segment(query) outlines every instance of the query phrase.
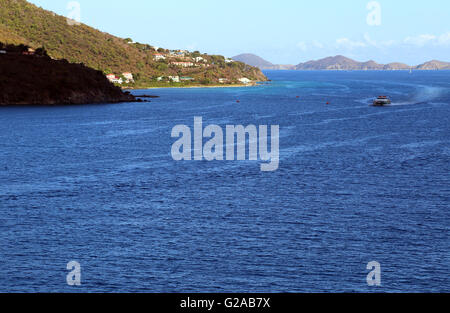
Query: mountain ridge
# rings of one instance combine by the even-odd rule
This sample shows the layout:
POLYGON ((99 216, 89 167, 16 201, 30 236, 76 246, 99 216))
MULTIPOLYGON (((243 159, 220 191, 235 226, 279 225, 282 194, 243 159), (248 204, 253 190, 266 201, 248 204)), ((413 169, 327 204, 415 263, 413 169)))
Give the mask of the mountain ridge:
POLYGON ((386 64, 380 64, 372 60, 364 62, 359 62, 344 56, 340 55, 309 61, 295 65, 277 65, 263 59, 254 54, 243 54, 233 57, 233 59, 252 65, 264 70, 278 70, 282 69, 295 70, 450 70, 450 63, 436 60, 434 60, 415 66, 410 66, 404 63, 394 62, 386 64))

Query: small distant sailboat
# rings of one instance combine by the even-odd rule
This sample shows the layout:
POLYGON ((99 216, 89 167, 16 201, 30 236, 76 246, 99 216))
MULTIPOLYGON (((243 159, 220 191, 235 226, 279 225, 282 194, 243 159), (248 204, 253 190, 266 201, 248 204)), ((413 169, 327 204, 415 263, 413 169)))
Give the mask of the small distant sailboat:
POLYGON ((409 74, 412 74, 413 70, 412 72, 412 68, 410 68, 410 70, 409 74))

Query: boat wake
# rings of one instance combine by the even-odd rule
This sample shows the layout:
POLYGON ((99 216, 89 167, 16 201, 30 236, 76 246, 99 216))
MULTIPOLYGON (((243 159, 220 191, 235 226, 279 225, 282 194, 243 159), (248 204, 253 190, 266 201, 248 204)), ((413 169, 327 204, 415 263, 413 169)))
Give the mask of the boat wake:
POLYGON ((424 104, 429 103, 444 96, 448 91, 448 89, 440 87, 420 86, 415 94, 411 96, 410 100, 395 102, 395 101, 390 105, 395 106, 409 105, 424 104))

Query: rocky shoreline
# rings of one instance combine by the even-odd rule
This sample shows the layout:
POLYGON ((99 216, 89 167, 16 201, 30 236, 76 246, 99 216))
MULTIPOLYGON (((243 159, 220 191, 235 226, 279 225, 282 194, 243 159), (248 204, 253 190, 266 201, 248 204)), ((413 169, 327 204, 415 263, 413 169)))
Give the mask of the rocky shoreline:
MULTIPOLYGON (((206 85, 199 85, 177 86, 151 86, 139 88, 132 88, 128 87, 122 89, 124 90, 140 90, 163 89, 198 89, 213 88, 211 89, 218 88, 239 88, 256 87, 269 82, 271 81, 269 80, 265 81, 262 81, 254 82, 250 84, 228 84, 206 85)), ((148 96, 148 98, 159 98, 159 96, 148 96)), ((135 97, 143 97, 141 96, 135 95, 137 96, 135 97)))

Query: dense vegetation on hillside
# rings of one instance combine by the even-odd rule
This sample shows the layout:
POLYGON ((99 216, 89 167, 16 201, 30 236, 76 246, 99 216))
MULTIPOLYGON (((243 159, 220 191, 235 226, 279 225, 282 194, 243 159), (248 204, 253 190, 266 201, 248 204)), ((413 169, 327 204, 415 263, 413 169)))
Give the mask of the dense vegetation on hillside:
MULTIPOLYGON (((129 40, 116 37, 83 24, 70 26, 66 18, 45 10, 23 0, 0 0, 0 42, 16 44, 26 44, 34 48, 44 47, 52 58, 59 59, 65 59, 73 63, 83 63, 88 66, 106 73, 114 73, 119 74, 125 72, 133 73, 138 84, 156 82, 157 78, 163 76, 188 76, 194 78, 196 82, 206 84, 217 83, 219 78, 225 78, 232 82, 236 82, 240 78, 245 77, 256 81, 266 79, 259 69, 246 65, 240 62, 226 63, 224 57, 218 56, 201 55, 209 62, 210 67, 181 68, 174 66, 167 60, 155 61, 154 56, 156 52, 152 46, 146 44, 134 43, 129 40)), ((190 57, 201 53, 187 53, 186 57, 190 57)))

